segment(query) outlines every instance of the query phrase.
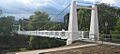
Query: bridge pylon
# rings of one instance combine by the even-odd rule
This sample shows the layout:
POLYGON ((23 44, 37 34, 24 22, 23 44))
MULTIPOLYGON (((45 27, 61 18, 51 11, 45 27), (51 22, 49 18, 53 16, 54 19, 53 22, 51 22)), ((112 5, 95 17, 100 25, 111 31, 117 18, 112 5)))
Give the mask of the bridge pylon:
MULTIPOLYGON (((68 31, 70 33, 67 40, 66 44, 68 45, 72 44, 73 41, 80 40, 79 37, 80 39, 79 35, 80 36, 78 32, 78 26, 77 13, 77 8, 76 1, 72 0, 70 8, 69 24, 68 31)), ((91 11, 91 20, 90 25, 89 38, 90 40, 97 41, 99 40, 99 31, 98 18, 97 6, 96 5, 92 5, 92 8, 87 8, 86 6, 85 9, 90 9, 91 11)), ((80 7, 80 8, 84 8, 85 7, 80 7)))
POLYGON ((66 43, 67 45, 72 44, 73 41, 78 40, 79 35, 78 34, 78 26, 77 13, 77 8, 76 1, 74 1, 72 0, 71 7, 70 5, 70 10, 69 23, 68 29, 69 35, 66 43))
POLYGON ((90 30, 89 35, 89 39, 97 41, 99 40, 99 31, 98 18, 97 6, 95 5, 92 6, 91 17, 90 30))

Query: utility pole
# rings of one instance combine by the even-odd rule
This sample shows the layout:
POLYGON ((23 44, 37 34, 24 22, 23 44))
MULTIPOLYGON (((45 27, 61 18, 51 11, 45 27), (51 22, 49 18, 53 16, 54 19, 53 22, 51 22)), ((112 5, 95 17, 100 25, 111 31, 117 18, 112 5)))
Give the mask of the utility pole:
POLYGON ((108 22, 106 20, 105 25, 105 39, 107 36, 107 30, 108 22))

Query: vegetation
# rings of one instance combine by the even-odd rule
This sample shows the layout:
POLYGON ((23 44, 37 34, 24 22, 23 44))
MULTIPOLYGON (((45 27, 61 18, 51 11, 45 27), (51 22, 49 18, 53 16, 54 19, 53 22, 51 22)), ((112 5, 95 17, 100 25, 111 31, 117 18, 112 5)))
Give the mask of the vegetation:
POLYGON ((43 37, 33 37, 32 36, 33 40, 29 40, 31 39, 31 36, 17 35, 13 36, 0 36, 0 54, 8 52, 22 51, 31 50, 42 49, 56 47, 60 46, 65 45, 65 42, 64 42, 60 39, 49 38, 43 37))
POLYGON ((0 36, 4 36, 2 35, 6 36, 10 34, 13 28, 13 25, 15 21, 14 18, 16 17, 12 16, 3 16, 5 17, 0 17, 0 36))

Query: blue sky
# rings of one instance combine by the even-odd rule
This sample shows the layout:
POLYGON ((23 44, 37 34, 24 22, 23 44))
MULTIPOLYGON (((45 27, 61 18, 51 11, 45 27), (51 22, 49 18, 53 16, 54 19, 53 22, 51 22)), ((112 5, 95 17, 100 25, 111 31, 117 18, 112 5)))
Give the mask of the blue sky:
MULTIPOLYGON (((51 20, 63 21, 63 15, 68 12, 69 12, 69 9, 65 10, 62 15, 57 18, 54 18, 57 14, 63 10, 70 2, 72 0, 0 0, 0 7, 3 11, 3 15, 11 15, 16 17, 16 19, 19 19, 25 17, 25 18, 29 18, 29 16, 33 14, 34 11, 40 11, 45 12, 49 14, 50 14, 50 15, 53 19, 51 20)), ((97 1, 101 3, 105 3, 110 4, 114 6, 120 6, 120 0, 97 0, 97 1)), ((87 2, 94 2, 95 0, 78 0, 76 1, 87 2)))

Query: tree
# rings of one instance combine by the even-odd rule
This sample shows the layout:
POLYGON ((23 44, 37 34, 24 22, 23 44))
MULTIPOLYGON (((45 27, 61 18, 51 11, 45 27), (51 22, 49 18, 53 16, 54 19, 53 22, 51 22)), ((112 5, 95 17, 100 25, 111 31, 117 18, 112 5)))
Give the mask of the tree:
POLYGON ((16 25, 20 25, 21 26, 21 30, 30 30, 28 29, 30 26, 28 28, 29 19, 20 19, 18 20, 16 25))
POLYGON ((69 20, 69 13, 67 13, 64 17, 64 27, 65 25, 64 29, 67 30, 68 30, 68 26, 69 20))
POLYGON ((120 34, 120 18, 117 18, 116 27, 115 25, 113 30, 111 30, 111 34, 115 34, 117 35, 112 35, 112 38, 119 39, 120 39, 120 36, 116 36, 120 34))
POLYGON ((0 34, 6 35, 5 36, 10 34, 11 33, 13 29, 13 25, 15 21, 15 17, 13 16, 5 16, 7 17, 3 16, 5 17, 0 17, 0 34))
POLYGON ((33 13, 35 14, 33 15, 32 16, 31 14, 30 19, 28 23, 28 28, 31 30, 39 30, 44 28, 40 28, 50 21, 49 16, 48 14, 40 12, 41 11, 37 11, 33 13), (33 27, 34 27, 34 28, 33 29, 33 27))
POLYGON ((90 16, 91 18, 90 14, 91 16, 91 11, 89 10, 81 9, 76 10, 78 11, 77 15, 78 13, 78 29, 80 30, 84 30, 88 31, 89 27, 90 27, 90 23, 87 22, 90 22, 90 16))
MULTIPOLYGON (((90 10, 78 9, 77 8, 77 12, 78 24, 78 29, 81 30, 88 30, 90 25, 91 24, 87 22, 90 22, 90 17, 91 13, 90 10)), ((67 13, 64 17, 64 23, 66 26, 65 28, 67 31, 69 19, 69 13, 67 13)))
POLYGON ((115 27, 117 15, 120 15, 117 13, 117 9, 114 7, 108 6, 110 5, 103 4, 99 4, 98 7, 98 12, 99 16, 98 14, 99 20, 99 24, 100 28, 98 29, 100 29, 100 33, 104 33, 105 28, 105 24, 106 20, 108 23, 108 29, 107 34, 110 34, 110 30, 113 30, 114 25, 115 27))

